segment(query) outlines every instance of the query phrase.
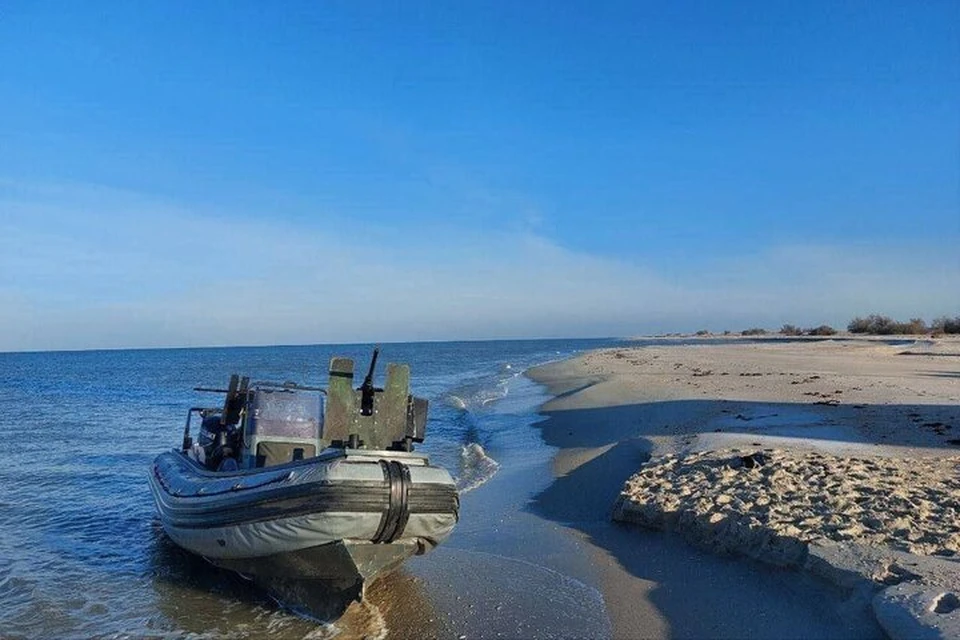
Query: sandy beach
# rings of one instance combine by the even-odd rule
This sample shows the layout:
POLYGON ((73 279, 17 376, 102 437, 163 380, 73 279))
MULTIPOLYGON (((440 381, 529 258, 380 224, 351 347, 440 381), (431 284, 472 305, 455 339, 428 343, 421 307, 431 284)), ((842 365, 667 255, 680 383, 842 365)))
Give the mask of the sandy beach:
POLYGON ((679 346, 669 344, 600 350, 528 372, 556 397, 543 407, 542 433, 547 443, 560 448, 553 462, 554 483, 535 498, 534 510, 565 527, 589 548, 616 637, 950 637, 960 631, 960 562, 960 342, 955 339, 760 341, 729 340, 679 346), (786 581, 796 587, 789 611, 765 597, 764 580, 781 588, 786 581))

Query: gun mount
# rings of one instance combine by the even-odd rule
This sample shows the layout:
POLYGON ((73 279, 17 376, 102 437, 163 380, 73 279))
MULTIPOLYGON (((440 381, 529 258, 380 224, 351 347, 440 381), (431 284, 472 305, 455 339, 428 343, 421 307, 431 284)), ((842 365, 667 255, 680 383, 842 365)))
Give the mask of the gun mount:
POLYGON ((427 400, 409 395, 410 370, 408 365, 392 363, 387 365, 384 388, 374 388, 373 379, 379 349, 375 349, 367 375, 359 388, 353 389, 354 361, 347 358, 332 358, 330 365, 324 433, 331 446, 358 448, 412 451, 414 444, 424 440, 428 404, 427 400))

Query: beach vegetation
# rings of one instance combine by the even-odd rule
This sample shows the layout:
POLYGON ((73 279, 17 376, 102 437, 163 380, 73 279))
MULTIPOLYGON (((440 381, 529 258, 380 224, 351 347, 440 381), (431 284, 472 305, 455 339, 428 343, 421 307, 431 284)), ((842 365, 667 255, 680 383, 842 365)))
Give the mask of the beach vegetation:
POLYGON ((960 316, 952 318, 944 316, 936 319, 932 322, 931 329, 934 333, 949 334, 960 334, 960 316))
POLYGON ((707 336, 711 335, 711 331, 704 329, 700 329, 702 330, 698 330, 695 334, 697 336, 707 336))
POLYGON ((848 323, 848 332, 857 334, 881 333, 886 331, 889 326, 894 322, 888 317, 873 314, 866 318, 856 317, 848 323))
MULTIPOLYGON (((897 321, 887 316, 872 314, 866 318, 856 317, 848 323, 848 332, 856 334, 889 335, 914 335, 925 334, 929 332, 926 322, 921 318, 913 318, 906 322, 897 321)), ((936 326, 933 331, 937 331, 936 326)), ((950 333, 945 331, 941 332, 950 333)))
POLYGON ((815 328, 807 329, 804 333, 810 336, 831 336, 837 334, 837 330, 829 325, 824 324, 819 326, 815 328))
MULTIPOLYGON (((944 316, 936 318, 929 324, 922 318, 912 318, 905 322, 880 314, 872 314, 865 317, 856 317, 847 324, 847 331, 852 334, 879 335, 931 335, 935 337, 950 334, 960 334, 960 316, 952 317, 944 316)), ((840 331, 829 325, 825 324, 809 328, 800 328, 799 326, 787 323, 782 325, 777 334, 790 337, 805 336, 836 336, 840 331)), ((767 330, 760 328, 750 328, 738 332, 743 336, 760 336, 770 334, 767 330)), ((712 335, 704 329, 695 335, 712 335)), ((731 331, 724 331, 722 335, 731 335, 731 331)))
POLYGON ((911 318, 906 324, 904 333, 909 334, 924 334, 928 332, 928 328, 925 321, 920 318, 911 318))

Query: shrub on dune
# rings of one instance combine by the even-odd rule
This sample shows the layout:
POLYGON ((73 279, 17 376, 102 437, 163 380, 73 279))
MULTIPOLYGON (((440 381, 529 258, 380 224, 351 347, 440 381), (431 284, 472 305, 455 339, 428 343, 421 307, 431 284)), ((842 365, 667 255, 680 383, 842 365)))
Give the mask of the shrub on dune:
POLYGON ((934 320, 931 327, 934 332, 945 334, 960 334, 960 316, 953 318, 944 316, 934 320))
POLYGON ((834 328, 828 325, 821 325, 817 327, 807 330, 806 334, 812 336, 831 336, 836 334, 837 332, 834 328))
POLYGON ((803 331, 799 327, 789 324, 784 324, 781 328, 779 332, 781 335, 790 336, 799 336, 803 335, 803 331))

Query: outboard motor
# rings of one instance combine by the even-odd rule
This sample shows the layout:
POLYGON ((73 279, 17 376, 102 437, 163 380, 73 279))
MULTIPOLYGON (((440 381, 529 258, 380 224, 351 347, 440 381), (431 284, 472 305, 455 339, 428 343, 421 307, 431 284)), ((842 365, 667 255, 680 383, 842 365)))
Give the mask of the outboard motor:
POLYGON ((226 443, 227 427, 222 424, 221 415, 214 415, 203 418, 198 438, 198 445, 203 448, 205 463, 206 467, 213 470, 217 469, 223 456, 222 448, 226 443))

